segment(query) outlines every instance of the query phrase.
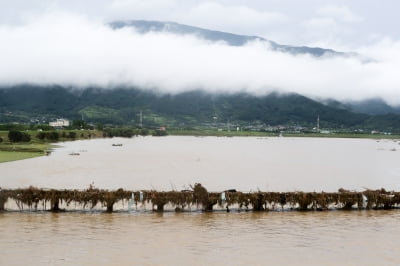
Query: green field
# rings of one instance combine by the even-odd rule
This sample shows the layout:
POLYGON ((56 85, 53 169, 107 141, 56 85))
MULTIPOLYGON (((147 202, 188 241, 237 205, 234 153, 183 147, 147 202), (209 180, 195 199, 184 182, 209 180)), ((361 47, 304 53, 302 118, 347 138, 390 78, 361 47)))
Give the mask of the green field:
POLYGON ((95 130, 63 130, 57 131, 59 134, 59 139, 51 141, 45 140, 41 140, 36 137, 39 132, 40 131, 30 130, 23 131, 27 133, 31 136, 31 142, 24 142, 10 143, 8 139, 8 131, 0 131, 0 136, 3 140, 0 144, 0 163, 31 158, 42 156, 46 155, 47 152, 51 150, 55 143, 61 141, 69 141, 77 139, 88 139, 93 138, 102 137, 102 132, 95 130), (73 139, 67 137, 70 132, 75 132, 76 137, 73 139))
POLYGON ((174 129, 170 129, 166 132, 170 135, 185 136, 218 136, 222 137, 227 136, 225 137, 236 136, 252 136, 256 137, 271 136, 278 136, 278 133, 274 133, 257 131, 221 131, 209 129, 199 130, 184 130, 174 129))
POLYGON ((46 155, 46 151, 49 151, 51 148, 51 144, 47 143, 19 143, 13 144, 6 142, 8 143, 0 143, 0 163, 5 162, 26 159, 46 155))
POLYGON ((44 152, 14 152, 4 151, 0 151, 0 163, 5 162, 20 160, 32 158, 37 157, 44 155, 44 152))
POLYGON ((369 139, 400 139, 400 135, 391 135, 379 134, 359 133, 353 133, 339 132, 337 133, 331 133, 327 134, 317 133, 283 133, 282 136, 285 137, 305 137, 326 138, 355 138, 360 139, 358 138, 369 139))

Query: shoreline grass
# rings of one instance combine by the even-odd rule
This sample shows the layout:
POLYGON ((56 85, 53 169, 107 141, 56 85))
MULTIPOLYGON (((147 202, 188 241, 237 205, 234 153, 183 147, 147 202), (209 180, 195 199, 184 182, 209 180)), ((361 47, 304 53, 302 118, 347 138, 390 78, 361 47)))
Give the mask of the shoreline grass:
POLYGON ((14 144, 10 143, 2 143, 0 146, 0 163, 26 159, 33 158, 46 155, 49 150, 51 150, 52 146, 50 143, 36 143, 18 143, 14 144))
POLYGON ((341 132, 328 133, 302 132, 298 133, 288 132, 276 132, 254 131, 232 131, 204 130, 200 130, 172 129, 168 129, 168 135, 177 136, 206 136, 229 137, 235 137, 233 136, 242 137, 240 136, 247 137, 303 137, 326 138, 352 138, 357 139, 361 138, 370 139, 400 139, 400 135, 396 134, 375 134, 363 133, 341 132))
POLYGON ((45 155, 45 153, 43 152, 22 152, 14 151, 16 152, 4 151, 0 151, 0 163, 15 161, 20 160, 28 159, 38 157, 45 155))
POLYGON ((103 136, 102 132, 97 130, 63 130, 55 131, 59 133, 59 138, 56 140, 41 140, 37 138, 37 134, 41 131, 31 130, 25 130, 24 132, 28 133, 31 137, 31 142, 23 142, 11 143, 8 139, 8 131, 0 131, 0 136, 3 140, 0 144, 0 163, 33 158, 47 155, 49 151, 57 145, 54 145, 58 142, 76 140, 85 139, 98 138, 103 136), (67 138, 69 132, 75 132, 75 138, 67 138))
POLYGON ((270 136, 270 137, 274 136, 278 136, 279 134, 271 132, 253 131, 223 131, 204 129, 206 130, 184 130, 174 129, 171 129, 167 130, 168 135, 181 136, 210 136, 223 137, 238 136, 261 137, 270 136))

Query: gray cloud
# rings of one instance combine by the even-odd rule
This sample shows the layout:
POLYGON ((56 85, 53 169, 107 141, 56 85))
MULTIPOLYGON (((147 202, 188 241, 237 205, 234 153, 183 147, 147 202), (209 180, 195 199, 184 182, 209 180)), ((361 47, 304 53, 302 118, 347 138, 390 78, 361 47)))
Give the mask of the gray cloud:
POLYGON ((361 47, 359 51, 363 56, 376 59, 368 63, 363 62, 357 58, 331 57, 316 58, 308 55, 292 55, 273 51, 263 42, 253 42, 241 47, 234 47, 221 43, 211 43, 192 36, 181 36, 164 33, 139 34, 132 29, 126 28, 114 31, 101 22, 82 16, 61 12, 53 12, 22 25, 0 25, 0 84, 4 86, 26 82, 40 84, 58 84, 82 87, 93 85, 107 87, 126 85, 175 93, 192 89, 202 89, 214 92, 235 92, 244 91, 255 94, 263 94, 276 90, 284 92, 295 92, 312 97, 316 97, 357 100, 379 96, 393 104, 400 104, 400 76, 396 73, 400 66, 400 42, 387 39, 374 45, 361 47))
POLYGON ((90 18, 107 22, 114 20, 131 19, 166 20, 218 30, 251 35, 258 35, 284 44, 299 45, 319 45, 342 50, 352 50, 367 44, 372 44, 386 37, 399 39, 400 31, 397 25, 400 2, 396 0, 375 1, 371 0, 321 0, 255 0, 251 1, 239 0, 209 0, 205 1, 191 0, 180 1, 174 0, 67 0, 0 0, 0 24, 21 24, 28 18, 34 18, 55 10, 79 14, 90 18))

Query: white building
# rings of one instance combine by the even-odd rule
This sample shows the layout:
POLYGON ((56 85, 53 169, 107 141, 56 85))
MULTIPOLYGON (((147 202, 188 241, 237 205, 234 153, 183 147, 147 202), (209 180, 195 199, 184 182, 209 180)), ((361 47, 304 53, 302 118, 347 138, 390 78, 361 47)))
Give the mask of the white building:
POLYGON ((56 121, 50 122, 49 125, 53 127, 68 127, 70 125, 70 121, 66 119, 56 119, 56 121))

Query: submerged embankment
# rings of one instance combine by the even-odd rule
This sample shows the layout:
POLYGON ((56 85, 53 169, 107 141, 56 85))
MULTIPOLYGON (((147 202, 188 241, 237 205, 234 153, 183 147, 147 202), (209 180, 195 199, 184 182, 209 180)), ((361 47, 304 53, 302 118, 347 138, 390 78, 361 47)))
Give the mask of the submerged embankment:
POLYGON ((200 210, 205 211, 211 211, 216 207, 228 211, 232 208, 236 210, 251 210, 255 211, 274 210, 305 210, 354 209, 392 209, 400 207, 400 192, 389 192, 383 189, 379 190, 368 190, 361 192, 353 192, 342 189, 335 193, 315 192, 238 192, 234 190, 219 192, 208 192, 202 185, 197 183, 193 186, 191 190, 162 192, 158 191, 133 191, 121 189, 112 191, 99 189, 92 187, 86 190, 70 190, 40 189, 36 188, 0 190, 0 211, 8 210, 5 204, 9 201, 14 201, 19 210, 26 210, 35 211, 39 210, 55 212, 69 210, 91 210, 95 208, 109 212, 113 212, 116 205, 120 203, 118 210, 135 210, 140 204, 142 210, 146 210, 146 205, 150 205, 152 210, 160 212, 165 210, 186 211, 200 210))

